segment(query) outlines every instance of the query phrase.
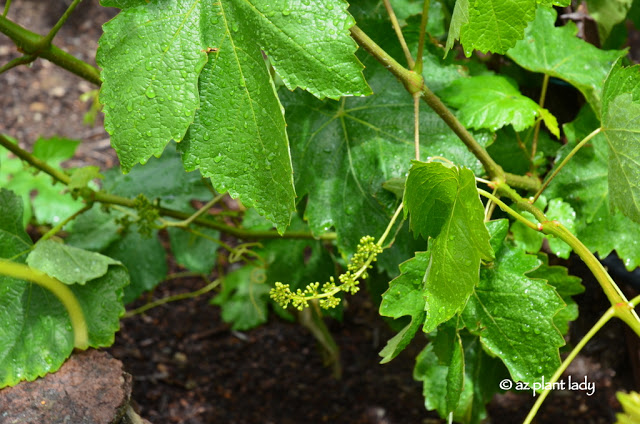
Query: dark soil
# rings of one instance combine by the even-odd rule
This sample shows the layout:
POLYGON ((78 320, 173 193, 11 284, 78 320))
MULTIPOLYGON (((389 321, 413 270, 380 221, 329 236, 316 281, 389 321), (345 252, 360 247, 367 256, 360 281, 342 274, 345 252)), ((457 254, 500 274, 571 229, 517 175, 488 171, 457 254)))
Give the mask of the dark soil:
MULTIPOLYGON (((340 348, 343 373, 342 380, 333 379, 329 368, 325 367, 315 340, 302 326, 272 317, 267 325, 244 333, 233 332, 221 321, 219 309, 208 304, 208 297, 182 301, 153 309, 143 315, 123 320, 115 344, 109 351, 124 363, 134 380, 133 397, 141 414, 156 424, 179 423, 295 424, 300 423, 431 423, 442 422, 424 409, 421 385, 412 379, 414 357, 426 342, 421 338, 390 364, 380 365, 378 353, 393 333, 377 314, 376 308, 364 292, 351 299, 342 323, 333 321, 328 324, 340 348)), ((22 145, 31 145, 38 136, 60 135, 84 141, 71 165, 97 164, 105 169, 117 163, 99 119, 96 127, 83 126, 81 118, 90 106, 77 98, 95 87, 43 60, 37 60, 31 68, 19 67, 0 75, 0 131, 16 137, 22 145)), ((610 423, 619 407, 614 392, 639 387, 637 338, 618 323, 609 323, 570 368, 574 381, 586 378, 597 385, 592 397, 580 391, 554 391, 538 415, 539 423, 610 423)), ((85 0, 70 23, 56 37, 55 44, 82 59, 93 63, 102 23, 114 15, 115 10, 98 7, 98 0, 85 0)), ((33 31, 44 33, 64 10, 64 1, 15 0, 9 16, 33 31)), ((570 343, 576 343, 606 309, 607 302, 597 285, 579 265, 574 265, 572 271, 585 278, 586 294, 579 296, 581 318, 572 327, 570 343)), ((489 407, 492 423, 520 423, 535 400, 530 393, 510 393, 496 397, 489 407)), ((154 299, 196 289, 205 283, 196 279, 178 279, 162 284, 153 295, 154 299)), ((10 40, 0 34, 0 65, 19 55, 10 40)))

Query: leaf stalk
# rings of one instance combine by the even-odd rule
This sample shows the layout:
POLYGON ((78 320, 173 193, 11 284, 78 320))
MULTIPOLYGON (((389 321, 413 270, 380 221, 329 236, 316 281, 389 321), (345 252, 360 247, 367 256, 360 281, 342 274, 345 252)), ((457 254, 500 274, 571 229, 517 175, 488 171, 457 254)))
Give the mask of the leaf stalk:
POLYGON ((560 171, 579 150, 602 130, 602 128, 598 128, 592 132, 588 135, 571 150, 571 151, 564 159, 556 168, 553 172, 547 179, 535 195, 532 202, 535 203, 535 202, 553 179, 560 171))
POLYGON ((390 19, 392 25, 406 58, 409 69, 414 69, 415 62, 407 45, 398 21, 394 11, 391 5, 390 0, 384 0, 384 4, 390 19))

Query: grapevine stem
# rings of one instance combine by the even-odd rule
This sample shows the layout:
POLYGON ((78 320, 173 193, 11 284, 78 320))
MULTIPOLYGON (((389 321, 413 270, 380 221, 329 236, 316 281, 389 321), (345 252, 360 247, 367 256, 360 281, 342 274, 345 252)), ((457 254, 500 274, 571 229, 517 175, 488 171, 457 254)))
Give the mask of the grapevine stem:
POLYGON ((426 30, 428 19, 429 12, 430 0, 423 0, 423 9, 420 28, 417 58, 416 62, 414 67, 410 68, 420 75, 422 75, 423 65, 423 55, 425 42, 426 30))
POLYGON ((37 59, 37 56, 33 56, 28 54, 14 59, 10 61, 1 67, 0 68, 0 74, 1 74, 17 66, 25 64, 29 64, 37 59))
POLYGON ((492 201, 496 204, 505 212, 512 216, 519 221, 528 227, 536 231, 540 231, 539 227, 535 224, 525 218, 513 209, 506 205, 504 202, 494 195, 486 191, 481 189, 477 189, 478 193, 492 201))
POLYGON ((52 41, 57 33, 67 20, 73 11, 82 0, 74 0, 70 6, 66 10, 58 21, 46 36, 42 38, 41 43, 42 48, 47 48, 50 46, 52 41))
POLYGON ((129 318, 142 313, 148 310, 153 308, 171 302, 191 298, 197 297, 208 292, 212 290, 216 287, 221 283, 221 279, 217 279, 212 282, 208 284, 200 289, 195 291, 186 293, 182 293, 177 295, 165 297, 149 303, 133 310, 126 312, 123 318, 129 318))
POLYGON ((633 309, 629 308, 629 302, 598 259, 592 254, 584 244, 559 222, 555 221, 542 222, 542 231, 546 234, 554 235, 562 240, 570 246, 581 258, 589 268, 597 279, 612 305, 615 307, 615 315, 622 320, 628 325, 640 336, 640 319, 633 309))
MULTIPOLYGON (((573 250, 583 261, 595 276, 612 305, 617 309, 615 315, 622 320, 640 336, 640 319, 633 309, 630 308, 628 301, 624 295, 600 262, 578 238, 559 222, 554 220, 552 221, 548 220, 542 212, 530 202, 524 200, 511 188, 506 184, 498 185, 499 192, 504 194, 511 198, 519 208, 531 212, 540 223, 535 229, 541 231, 545 234, 557 237, 569 245, 573 250)), ((531 225, 527 224, 531 229, 531 225)))
POLYGON ((8 19, 4 15, 0 17, 0 32, 6 35, 13 40, 17 48, 28 56, 41 57, 77 75, 86 80, 99 86, 101 85, 100 74, 99 70, 87 63, 71 55, 52 44, 43 44, 47 38, 28 30, 8 19))
POLYGON ((388 235, 396 221, 399 215, 403 209, 403 203, 400 203, 400 204, 396 210, 383 234, 380 238, 376 244, 381 247, 382 247, 383 244, 388 235))
POLYGON ((2 17, 6 17, 9 11, 12 0, 7 0, 5 6, 2 16, 2 17))
POLYGON ((420 96, 415 94, 413 95, 414 102, 414 135, 415 157, 416 160, 420 160, 420 138, 419 127, 420 121, 419 116, 420 96))
POLYGON ((219 201, 224 197, 224 194, 219 194, 193 214, 186 219, 176 222, 166 222, 163 227, 180 227, 184 228, 188 226, 195 220, 205 213, 219 201))
POLYGON ((85 206, 62 221, 55 226, 41 237, 38 241, 39 242, 46 240, 52 237, 60 231, 61 231, 64 226, 75 219, 80 215, 86 212, 92 208, 92 205, 85 205, 85 206))
MULTIPOLYGON (((533 164, 537 148, 537 144, 538 140, 539 132, 541 125, 541 119, 538 119, 535 125, 534 133, 532 142, 531 155, 531 163, 533 164)), ((548 87, 549 79, 549 74, 544 74, 539 103, 540 108, 544 107, 545 100, 548 87)))
MULTIPOLYGON (((551 378, 547 388, 543 391, 529 412, 523 424, 530 424, 534 418, 545 399, 550 393, 555 382, 557 382, 569 365, 584 347, 595 335, 614 315, 614 308, 610 307, 605 313, 581 340, 564 360, 561 365, 556 371, 551 378)), ((640 297, 635 298, 640 300, 640 297)))
POLYGON ((74 347, 83 350, 89 347, 87 324, 81 307, 72 291, 64 284, 58 280, 42 272, 22 264, 8 261, 0 259, 0 274, 14 278, 30 281, 48 290, 58 298, 66 309, 69 315, 74 333, 74 347))
MULTIPOLYGON (((553 386, 558 380, 570 364, 584 347, 595 335, 612 317, 616 315, 617 306, 611 306, 580 341, 565 359, 561 365, 551 378, 548 388, 543 391, 529 412, 523 424, 530 424, 533 420, 539 409, 546 398, 550 393, 553 386)), ((628 303, 634 308, 640 301, 640 296, 637 296, 628 303)))
POLYGON ((560 171, 579 150, 595 136, 600 133, 601 129, 602 128, 598 128, 585 137, 581 142, 577 144, 558 166, 556 168, 553 172, 546 180, 542 186, 535 195, 532 201, 533 204, 539 197, 553 179, 560 171))
POLYGON ((392 25, 406 58, 409 69, 413 69, 415 65, 415 62, 412 56, 404 38, 403 34, 396 16, 394 11, 390 3, 390 0, 384 0, 384 4, 390 19, 392 25))
MULTIPOLYGON (((337 238, 336 233, 330 232, 314 236, 311 232, 293 231, 281 235, 276 231, 254 231, 231 226, 214 220, 198 217, 192 222, 201 226, 221 231, 241 239, 315 239, 331 241, 337 238)), ((51 176, 56 180, 66 185, 70 184, 70 178, 67 174, 52 167, 21 148, 4 135, 0 133, 0 146, 4 147, 26 162, 51 176)), ((90 203, 97 201, 103 204, 119 205, 129 208, 135 208, 135 200, 88 188, 83 196, 90 203)), ((158 210, 160 215, 183 220, 188 219, 193 215, 167 208, 159 207, 158 210)))
POLYGON ((357 26, 350 28, 352 38, 365 50, 390 71, 405 87, 412 95, 419 92, 422 98, 443 120, 454 132, 482 164, 490 179, 501 182, 505 181, 514 187, 536 192, 541 185, 537 178, 506 173, 492 158, 434 93, 426 87, 422 76, 405 68, 401 65, 357 26))

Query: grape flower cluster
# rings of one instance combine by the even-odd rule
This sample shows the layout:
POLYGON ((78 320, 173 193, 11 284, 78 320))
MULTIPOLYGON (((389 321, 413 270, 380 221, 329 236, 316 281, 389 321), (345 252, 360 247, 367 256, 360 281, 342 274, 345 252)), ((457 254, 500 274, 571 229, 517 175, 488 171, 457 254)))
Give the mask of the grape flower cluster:
POLYGON ((276 282, 274 287, 270 292, 270 297, 284 308, 290 304, 300 311, 309 306, 309 300, 318 299, 319 306, 325 309, 336 307, 342 301, 335 295, 342 291, 352 294, 357 293, 359 289, 358 280, 368 278, 367 270, 372 267, 372 263, 376 260, 378 254, 383 251, 382 247, 376 244, 372 236, 364 236, 360 240, 355 253, 350 260, 347 266, 347 271, 338 277, 339 283, 338 286, 333 277, 320 288, 319 282, 311 283, 303 290, 299 289, 293 292, 288 284, 276 282))

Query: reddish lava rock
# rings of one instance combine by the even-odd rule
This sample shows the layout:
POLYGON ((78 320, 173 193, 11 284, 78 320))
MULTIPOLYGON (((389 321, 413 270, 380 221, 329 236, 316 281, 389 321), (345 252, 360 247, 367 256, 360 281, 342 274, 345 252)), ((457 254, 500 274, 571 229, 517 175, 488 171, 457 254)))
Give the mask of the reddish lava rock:
POLYGON ((32 382, 23 382, 14 387, 0 390, 0 424, 54 424, 63 423, 86 424, 104 424, 119 423, 127 412, 131 391, 132 376, 123 371, 122 363, 105 352, 91 350, 75 354, 56 372, 32 382))

